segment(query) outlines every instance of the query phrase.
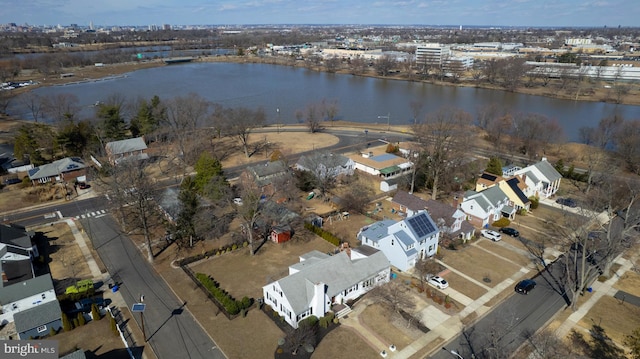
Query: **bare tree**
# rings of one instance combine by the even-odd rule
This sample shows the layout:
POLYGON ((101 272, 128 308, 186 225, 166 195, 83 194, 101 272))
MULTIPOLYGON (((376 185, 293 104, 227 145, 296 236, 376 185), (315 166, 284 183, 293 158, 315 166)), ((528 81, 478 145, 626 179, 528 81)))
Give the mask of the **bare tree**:
POLYGON ((192 160, 191 155, 193 148, 189 146, 194 135, 197 129, 202 126, 208 116, 209 102, 197 94, 192 93, 185 97, 176 97, 165 102, 163 107, 165 115, 162 119, 161 126, 164 126, 166 131, 170 132, 172 138, 176 139, 177 151, 178 149, 177 157, 188 163, 192 160))
POLYGON ((540 150, 544 150, 547 145, 556 142, 562 138, 562 129, 556 121, 540 114, 532 113, 521 113, 514 116, 515 135, 521 144, 520 149, 521 153, 529 156, 529 158, 535 158, 540 150))
POLYGON ((614 139, 614 135, 618 132, 624 121, 622 117, 616 113, 611 116, 601 119, 597 127, 593 128, 581 128, 580 133, 581 139, 586 145, 593 146, 594 150, 585 151, 584 156, 587 166, 587 185, 585 193, 589 192, 594 182, 596 175, 605 173, 604 169, 613 165, 613 161, 610 161, 608 150, 613 143, 614 139))
POLYGON ((28 108, 31 113, 34 122, 37 122, 40 117, 43 110, 43 99, 32 91, 29 91, 22 96, 22 101, 24 105, 28 108))
POLYGON ((222 111, 223 120, 225 124, 225 133, 239 141, 247 158, 251 156, 249 152, 249 141, 250 135, 254 129, 263 126, 266 120, 266 116, 263 109, 252 110, 241 106, 240 108, 226 109, 222 111))
POLYGON ((321 105, 323 116, 324 117, 333 124, 333 123, 336 119, 339 110, 338 101, 335 99, 331 100, 323 99, 321 105))
POLYGON ((463 160, 466 146, 469 141, 472 134, 472 119, 471 115, 459 109, 447 108, 443 108, 435 113, 429 114, 424 121, 413 126, 413 131, 417 140, 422 147, 424 154, 428 160, 425 171, 432 190, 432 199, 436 199, 438 194, 439 186, 443 183, 447 183, 452 180, 448 175, 452 173, 449 169, 455 167, 459 162, 463 160))
POLYGON ((341 173, 347 159, 347 158, 341 155, 330 153, 326 151, 318 151, 311 154, 301 157, 298 162, 303 167, 299 169, 305 170, 311 173, 313 179, 312 186, 320 191, 319 195, 322 196, 326 194, 329 190, 335 186, 336 179, 341 173))
POLYGON ((385 78, 389 73, 396 65, 396 61, 391 56, 387 55, 383 55, 383 56, 377 59, 374 63, 374 67, 377 73, 385 78))
POLYGON ((304 112, 306 122, 310 132, 313 133, 320 131, 322 128, 321 119, 322 121, 322 106, 318 104, 308 104, 304 112))
POLYGON ((424 102, 418 99, 414 99, 416 100, 411 100, 409 104, 411 109, 411 112, 413 116, 413 124, 415 124, 418 122, 417 118, 419 117, 423 107, 424 107, 424 102))
POLYGON ((534 333, 525 333, 526 342, 521 351, 533 353, 534 357, 538 359, 572 358, 573 351, 571 346, 566 343, 559 337, 557 333, 553 332, 548 328, 546 328, 534 333))
POLYGON ((334 73, 338 71, 340 67, 341 63, 341 59, 335 55, 324 60, 324 63, 326 71, 330 73, 334 73))
POLYGON ((623 162, 628 170, 636 174, 640 174, 640 120, 630 120, 624 121, 616 132, 614 137, 615 151, 617 155, 623 162))
POLYGON ((115 210, 119 214, 122 227, 124 231, 135 232, 141 232, 144 238, 149 262, 153 262, 154 258, 151 241, 153 232, 157 227, 162 225, 162 217, 155 199, 158 191, 157 186, 145 169, 145 163, 133 160, 122 161, 116 166, 111 168, 111 176, 107 181, 110 185, 109 197, 115 210))
POLYGON ((375 287, 367 293, 368 297, 382 303, 387 306, 396 313, 400 313, 401 310, 410 311, 415 308, 415 302, 410 293, 410 287, 404 284, 400 281, 392 281, 379 285, 375 287))
POLYGON ((42 99, 42 108, 44 113, 55 123, 62 123, 66 120, 73 120, 79 110, 78 99, 75 95, 66 93, 60 93, 60 94, 48 96, 42 99))
POLYGON ((362 58, 361 57, 357 57, 350 60, 350 65, 351 73, 354 75, 360 75, 365 73, 367 69, 367 65, 366 61, 362 58))

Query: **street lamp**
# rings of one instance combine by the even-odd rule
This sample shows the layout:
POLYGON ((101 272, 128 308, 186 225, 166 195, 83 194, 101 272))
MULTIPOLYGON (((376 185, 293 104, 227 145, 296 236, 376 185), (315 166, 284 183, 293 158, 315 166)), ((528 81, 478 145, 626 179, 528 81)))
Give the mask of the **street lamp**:
POLYGON ((454 350, 450 350, 450 351, 445 348, 446 347, 441 347, 443 348, 441 349, 455 356, 459 359, 464 359, 463 357, 454 350))
POLYGON ((278 108, 276 109, 277 113, 277 123, 276 125, 277 129, 277 133, 279 133, 280 127, 280 109, 278 108))
POLYGON ((387 131, 391 130, 390 129, 390 113, 389 113, 385 116, 378 116, 378 119, 387 119, 387 131))

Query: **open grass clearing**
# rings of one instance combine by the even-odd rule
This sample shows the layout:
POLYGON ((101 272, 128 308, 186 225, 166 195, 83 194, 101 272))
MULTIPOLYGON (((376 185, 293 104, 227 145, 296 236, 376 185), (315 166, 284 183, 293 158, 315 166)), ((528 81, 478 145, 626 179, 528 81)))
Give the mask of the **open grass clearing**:
POLYGON ((464 277, 450 271, 445 271, 447 273, 440 275, 449 282, 451 288, 457 291, 474 300, 476 300, 487 292, 486 289, 483 288, 470 281, 464 277))
POLYGON ((347 358, 364 359, 377 357, 379 354, 366 343, 362 337, 349 328, 342 327, 338 327, 325 336, 312 355, 312 359, 337 358, 347 358))
POLYGON ((89 267, 80 248, 77 244, 69 226, 67 223, 57 223, 35 229, 41 231, 47 240, 47 244, 48 255, 50 259, 49 266, 50 272, 56 284, 56 293, 64 292, 66 286, 75 284, 75 279, 87 279, 92 277, 89 267))
MULTIPOLYGON (((499 244, 500 243, 494 243, 488 240, 481 240, 476 243, 476 245, 489 251, 512 262, 517 265, 522 266, 526 266, 531 263, 532 258, 530 258, 524 255, 499 244)), ((503 234, 503 239, 505 236, 503 234)))
POLYGON ((369 330, 377 334, 378 337, 383 338, 385 343, 393 343, 400 351, 414 340, 402 330, 398 326, 399 321, 392 317, 400 315, 396 313, 393 313, 388 309, 377 303, 369 305, 360 315, 359 318, 363 325, 367 326, 369 330))
POLYGON ((442 261, 447 265, 488 286, 493 287, 507 278, 520 269, 519 267, 479 248, 473 246, 469 246, 462 249, 450 252, 446 254, 442 261))
POLYGON ((631 271, 627 271, 620 277, 613 287, 617 289, 621 290, 636 296, 640 296, 640 274, 631 271))
POLYGON ((238 300, 245 296, 257 298, 262 296, 262 286, 287 276, 289 266, 299 262, 299 256, 313 250, 317 250, 324 253, 333 250, 334 246, 317 236, 302 232, 295 235, 290 241, 280 244, 266 242, 254 256, 250 255, 248 248, 244 248, 233 252, 213 257, 190 266, 194 272, 201 272, 212 276, 220 285, 224 289, 238 300))
POLYGON ((634 305, 629 303, 623 303, 619 300, 610 296, 604 295, 577 324, 586 330, 591 328, 593 324, 597 324, 603 327, 607 335, 619 345, 624 341, 624 337, 632 333, 632 331, 640 327, 640 307, 634 305))

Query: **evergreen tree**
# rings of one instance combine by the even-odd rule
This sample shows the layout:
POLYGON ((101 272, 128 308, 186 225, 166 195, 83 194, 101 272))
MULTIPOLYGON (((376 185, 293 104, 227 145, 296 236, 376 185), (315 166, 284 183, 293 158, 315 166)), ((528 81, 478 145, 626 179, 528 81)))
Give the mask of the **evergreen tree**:
POLYGON ((491 157, 489 160, 487 167, 485 170, 485 172, 496 175, 501 176, 503 175, 502 168, 503 166, 501 160, 497 157, 491 157))
POLYGON ((193 242, 196 238, 195 222, 199 201, 196 190, 195 182, 188 176, 182 183, 180 192, 178 198, 182 207, 178 217, 176 225, 177 229, 176 234, 177 240, 181 243, 189 242, 189 247, 193 246, 193 242))
POLYGON ((121 140, 125 138, 127 126, 124 120, 121 116, 120 109, 120 105, 114 105, 100 104, 97 111, 97 116, 100 120, 104 138, 110 141, 121 140))
POLYGON ((224 177, 224 173, 222 165, 218 159, 214 158, 207 152, 203 152, 196 163, 194 167, 196 174, 194 180, 195 188, 197 192, 202 193, 209 182, 215 177, 224 177))
POLYGON ((66 313, 63 312, 61 316, 62 322, 62 327, 65 332, 71 331, 73 328, 72 324, 66 313))
POLYGON ((101 316, 98 308, 96 304, 94 302, 91 307, 91 311, 93 320, 100 320, 101 318, 101 316))
POLYGON ((114 335, 118 336, 119 334, 119 332, 117 328, 117 323, 114 317, 110 315, 110 323, 111 329, 114 334, 114 335))
POLYGON ((84 313, 80 312, 77 315, 77 319, 79 327, 80 326, 84 326, 86 323, 85 316, 84 318, 84 313))

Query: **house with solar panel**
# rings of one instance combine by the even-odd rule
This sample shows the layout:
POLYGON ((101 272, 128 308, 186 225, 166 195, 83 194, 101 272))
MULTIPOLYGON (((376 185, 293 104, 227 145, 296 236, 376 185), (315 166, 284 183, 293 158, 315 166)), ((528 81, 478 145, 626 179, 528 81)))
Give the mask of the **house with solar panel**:
POLYGON ((558 191, 562 177, 562 176, 547 160, 544 156, 541 161, 532 165, 526 167, 514 172, 514 175, 518 175, 524 178, 524 181, 529 188, 531 194, 540 198, 547 198, 553 196, 558 191))
POLYGON ((289 266, 289 275, 263 287, 263 301, 268 305, 293 327, 297 328, 300 321, 310 316, 323 317, 336 306, 340 308, 349 300, 356 299, 378 285, 388 282, 390 277, 390 267, 389 260, 382 252, 372 248, 364 247, 340 252, 335 255, 330 255, 317 251, 307 253, 299 257, 299 262, 289 266))
POLYGON ((478 179, 476 183, 476 191, 479 192, 496 185, 506 194, 509 199, 509 206, 513 207, 518 211, 522 209, 529 211, 531 203, 525 192, 528 188, 523 177, 516 175, 508 179, 503 177, 488 173, 483 173, 478 179))
POLYGON ((79 177, 86 175, 86 166, 82 159, 78 157, 67 157, 32 169, 28 171, 29 178, 33 184, 53 182, 68 182, 79 177))
POLYGON ((398 222, 387 219, 363 227, 356 236, 363 246, 367 246, 382 251, 390 261, 391 265, 402 271, 406 271, 414 267, 418 260, 427 258, 436 255, 440 233, 436 224, 426 211, 419 211, 417 213, 398 222))

